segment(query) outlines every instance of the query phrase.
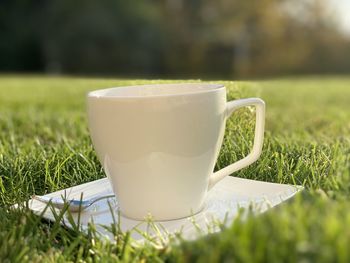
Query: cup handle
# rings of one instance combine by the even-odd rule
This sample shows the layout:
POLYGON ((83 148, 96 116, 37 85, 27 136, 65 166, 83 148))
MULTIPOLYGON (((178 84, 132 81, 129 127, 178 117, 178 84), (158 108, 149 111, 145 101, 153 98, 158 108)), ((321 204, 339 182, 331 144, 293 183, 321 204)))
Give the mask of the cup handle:
POLYGON ((226 108, 226 117, 228 118, 233 112, 239 108, 249 106, 256 106, 256 115, 255 132, 253 149, 247 156, 240 160, 212 174, 209 180, 209 184, 208 189, 210 189, 218 182, 225 177, 253 163, 260 157, 262 151, 264 135, 265 115, 265 105, 264 101, 258 98, 246 98, 248 99, 243 99, 231 101, 227 103, 226 108))

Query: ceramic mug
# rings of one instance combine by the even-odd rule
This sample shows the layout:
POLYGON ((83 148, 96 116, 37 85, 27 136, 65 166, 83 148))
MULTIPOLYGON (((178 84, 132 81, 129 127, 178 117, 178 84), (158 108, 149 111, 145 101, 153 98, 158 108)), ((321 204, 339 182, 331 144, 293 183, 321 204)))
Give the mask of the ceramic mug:
POLYGON ((195 84, 158 84, 112 88, 89 92, 87 98, 89 128, 94 148, 114 191, 117 197, 122 214, 131 218, 141 220, 150 215, 156 220, 167 220, 180 218, 195 214, 201 210, 206 195, 210 188, 226 176, 255 162, 261 154, 264 134, 265 106, 264 102, 258 98, 242 99, 226 102, 226 90, 223 85, 215 84, 193 83, 195 84), (237 109, 246 106, 256 106, 256 119, 254 145, 250 154, 244 158, 214 173, 214 168, 224 136, 225 124, 228 117, 237 109))

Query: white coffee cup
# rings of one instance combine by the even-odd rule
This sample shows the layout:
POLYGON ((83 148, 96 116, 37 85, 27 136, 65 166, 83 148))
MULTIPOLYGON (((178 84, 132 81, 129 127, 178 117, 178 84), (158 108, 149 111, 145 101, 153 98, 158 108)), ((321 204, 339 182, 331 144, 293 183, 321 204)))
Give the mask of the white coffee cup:
POLYGON ((258 98, 243 99, 226 102, 226 89, 223 85, 215 84, 193 83, 195 84, 158 84, 112 88, 89 92, 87 98, 89 127, 93 143, 99 159, 117 197, 122 214, 131 218, 141 220, 150 215, 156 220, 167 220, 180 218, 192 215, 200 211, 202 207, 207 193, 211 187, 226 176, 255 162, 261 154, 264 134, 265 106, 264 102, 258 98), (223 140, 226 120, 236 109, 251 105, 256 107, 256 119, 254 145, 250 154, 244 158, 214 173, 214 168, 223 140))

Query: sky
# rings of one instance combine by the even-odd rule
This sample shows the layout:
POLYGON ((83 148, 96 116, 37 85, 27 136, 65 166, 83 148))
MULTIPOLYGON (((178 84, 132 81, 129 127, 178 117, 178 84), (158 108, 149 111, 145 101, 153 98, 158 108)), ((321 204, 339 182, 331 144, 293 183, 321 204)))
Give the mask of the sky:
POLYGON ((337 15, 339 22, 339 24, 342 30, 349 35, 350 35, 350 0, 329 0, 331 7, 338 15, 337 15))

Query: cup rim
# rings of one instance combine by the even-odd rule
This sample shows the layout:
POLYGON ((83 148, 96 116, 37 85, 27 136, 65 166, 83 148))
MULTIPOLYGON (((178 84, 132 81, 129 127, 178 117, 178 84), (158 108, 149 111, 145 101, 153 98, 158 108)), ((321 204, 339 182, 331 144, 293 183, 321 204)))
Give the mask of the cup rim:
POLYGON ((106 99, 140 99, 162 97, 190 96, 199 94, 216 92, 226 88, 223 84, 211 83, 206 83, 198 82, 196 83, 167 83, 155 84, 135 85, 127 86, 113 87, 91 91, 87 93, 87 98, 106 99), (169 88, 169 90, 174 89, 171 91, 167 91, 170 93, 156 94, 133 94, 133 91, 129 94, 124 94, 133 89, 141 90, 142 89, 146 90, 146 89, 150 90, 153 88, 169 88), (184 90, 181 91, 177 90, 175 92, 175 87, 180 87, 184 90), (120 91, 112 94, 107 94, 114 91, 120 91))

